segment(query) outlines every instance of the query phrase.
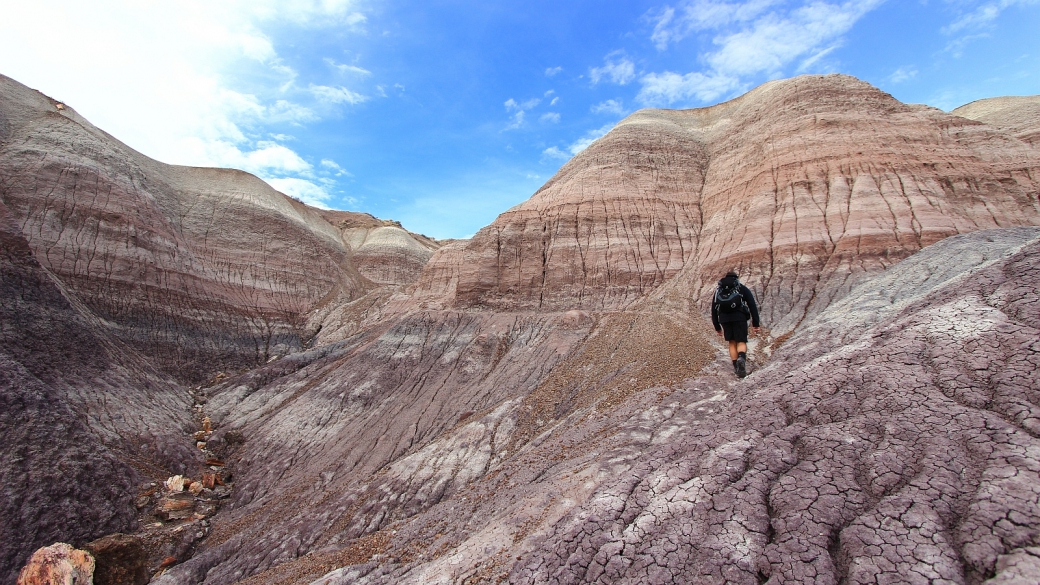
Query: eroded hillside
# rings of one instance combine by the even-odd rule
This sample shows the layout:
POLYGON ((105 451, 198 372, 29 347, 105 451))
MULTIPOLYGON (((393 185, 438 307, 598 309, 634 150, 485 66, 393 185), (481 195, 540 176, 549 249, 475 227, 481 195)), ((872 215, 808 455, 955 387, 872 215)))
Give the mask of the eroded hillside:
POLYGON ((797 582, 870 583, 915 571, 925 578, 970 583, 1029 574, 1040 521, 1029 495, 1036 486, 1037 290, 1040 152, 1028 140, 1034 114, 1014 100, 966 112, 979 121, 903 103, 851 77, 809 76, 767 84, 730 102, 694 111, 638 111, 562 168, 542 189, 469 240, 443 244, 368 215, 310 210, 242 172, 164 166, 135 153, 51 99, 0 77, 0 191, 4 238, 1 358, 23 376, 4 378, 5 430, 25 446, 0 468, 6 483, 28 469, 42 479, 55 458, 76 476, 30 481, 1 510, 25 527, 3 533, 5 574, 12 576, 36 546, 65 538, 77 546, 116 530, 183 541, 149 553, 155 583, 797 582), (714 279, 735 266, 762 301, 766 328, 752 343, 753 374, 737 382, 703 313, 714 279), (178 500, 157 483, 175 473, 227 480, 178 500), (33 515, 71 501, 72 523, 33 525, 33 515), (81 449, 69 452, 44 420, 65 421, 81 449), (182 501, 189 511, 176 518, 160 509, 182 501), (79 490, 83 476, 110 491, 79 490), (63 367, 73 357, 90 367, 63 367))

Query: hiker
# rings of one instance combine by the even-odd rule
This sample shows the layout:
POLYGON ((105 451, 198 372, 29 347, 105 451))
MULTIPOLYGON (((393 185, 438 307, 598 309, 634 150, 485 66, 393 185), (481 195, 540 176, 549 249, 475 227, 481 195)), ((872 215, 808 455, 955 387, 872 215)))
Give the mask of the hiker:
POLYGON ((757 333, 760 326, 760 319, 754 296, 748 288, 739 282, 737 273, 731 270, 718 283, 712 304, 712 320, 715 330, 729 342, 729 351, 736 375, 741 378, 746 377, 746 358, 748 334, 748 319, 752 319, 752 325, 757 333))

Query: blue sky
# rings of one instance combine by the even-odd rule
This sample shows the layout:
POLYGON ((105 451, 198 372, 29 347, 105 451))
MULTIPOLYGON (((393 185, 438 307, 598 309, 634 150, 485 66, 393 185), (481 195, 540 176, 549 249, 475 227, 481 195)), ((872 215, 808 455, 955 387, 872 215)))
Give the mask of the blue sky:
POLYGON ((399 220, 411 230, 442 238, 469 236, 510 207, 530 197, 562 164, 626 115, 642 107, 698 108, 732 98, 768 80, 806 73, 847 73, 868 81, 906 102, 925 103, 947 110, 985 96, 1040 94, 1040 0, 822 0, 814 2, 694 0, 664 2, 522 1, 228 0, 222 1, 68 0, 0 1, 0 72, 71 105, 99 126, 145 154, 169 163, 243 168, 264 178, 277 188, 316 205, 361 211, 399 220))

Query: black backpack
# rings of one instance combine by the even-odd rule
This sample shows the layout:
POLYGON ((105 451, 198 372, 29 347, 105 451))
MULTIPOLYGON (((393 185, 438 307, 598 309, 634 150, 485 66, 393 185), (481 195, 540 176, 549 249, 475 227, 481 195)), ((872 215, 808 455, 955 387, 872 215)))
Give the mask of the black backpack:
POLYGON ((714 301, 717 313, 722 314, 741 313, 746 316, 750 316, 750 310, 745 300, 740 291, 741 283, 735 278, 733 279, 723 279, 719 281, 715 293, 714 301))

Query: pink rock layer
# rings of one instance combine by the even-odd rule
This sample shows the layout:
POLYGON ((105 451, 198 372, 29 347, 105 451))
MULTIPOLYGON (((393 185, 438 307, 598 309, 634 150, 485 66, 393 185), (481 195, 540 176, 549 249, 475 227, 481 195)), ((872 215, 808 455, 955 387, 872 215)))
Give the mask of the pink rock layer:
POLYGON ((931 108, 903 104, 868 84, 846 76, 830 74, 770 82, 735 100, 707 108, 680 111, 640 110, 566 164, 534 197, 504 213, 460 251, 435 255, 420 281, 420 295, 445 297, 446 306, 506 309, 608 309, 626 307, 682 271, 689 281, 683 287, 703 309, 709 287, 729 269, 736 268, 761 297, 767 320, 778 332, 789 330, 866 274, 873 273, 944 237, 973 230, 1040 224, 1040 151, 996 128, 931 108))

